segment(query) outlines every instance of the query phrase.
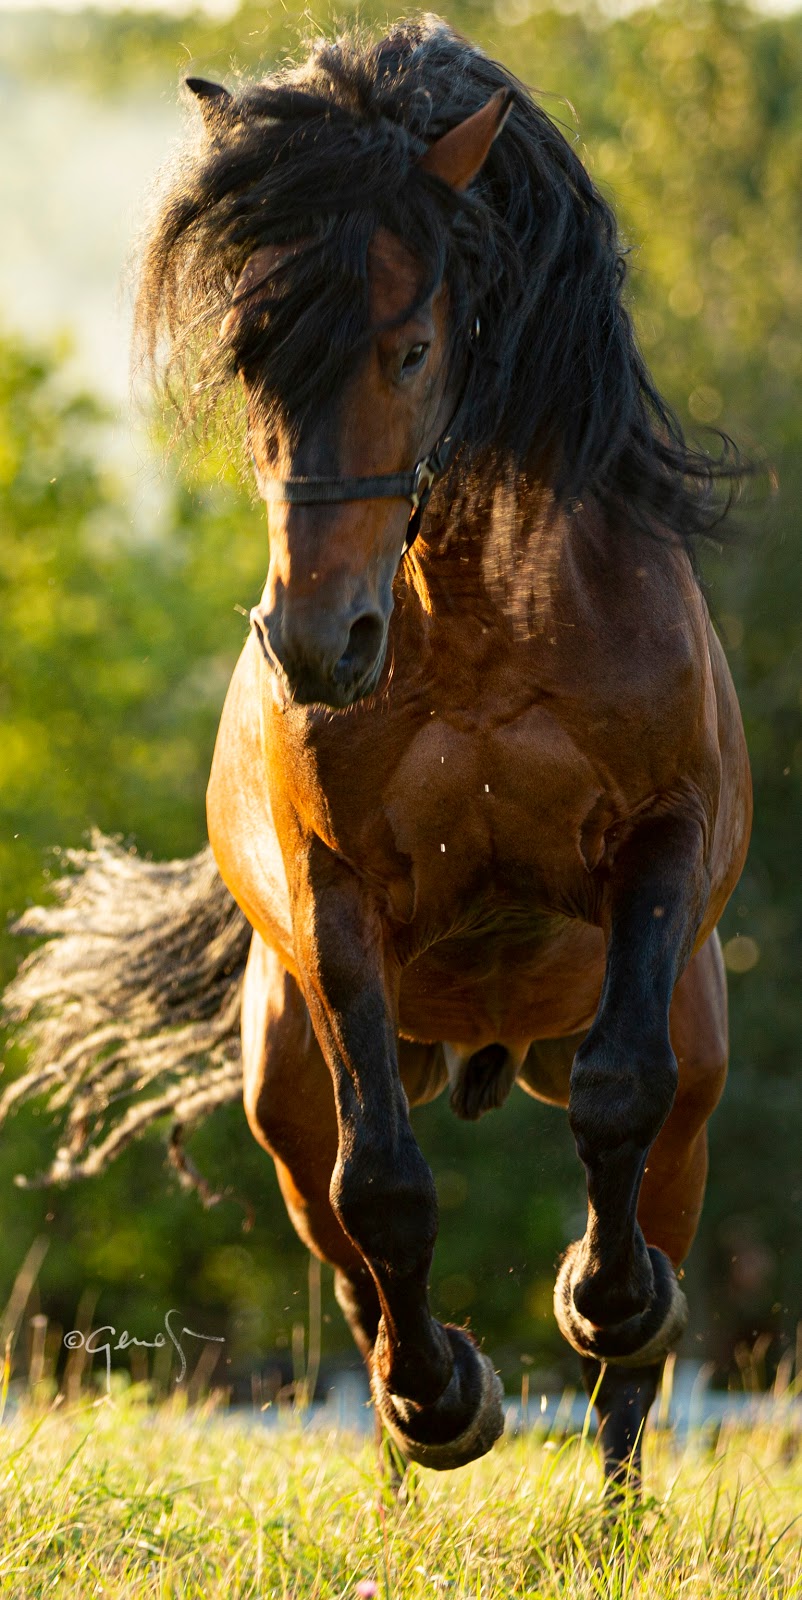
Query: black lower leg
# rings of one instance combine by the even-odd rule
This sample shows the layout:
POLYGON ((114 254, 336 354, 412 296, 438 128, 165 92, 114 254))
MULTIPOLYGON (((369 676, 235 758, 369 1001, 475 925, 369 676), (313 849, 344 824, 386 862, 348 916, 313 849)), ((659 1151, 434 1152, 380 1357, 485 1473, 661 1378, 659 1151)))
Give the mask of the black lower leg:
POLYGON ((356 1119, 347 1129, 346 1157, 338 1162, 332 1182, 332 1200, 343 1225, 368 1262, 377 1300, 366 1300, 365 1288, 350 1282, 338 1285, 338 1297, 354 1327, 374 1339, 368 1356, 374 1399, 388 1431, 404 1453, 425 1465, 450 1468, 483 1453, 497 1437, 503 1424, 498 1379, 468 1333, 433 1320, 427 1305, 427 1283, 437 1222, 436 1197, 431 1176, 407 1126, 400 1126, 394 1147, 382 1149, 377 1135, 368 1138, 356 1119))
POLYGON ((696 820, 662 816, 645 823, 619 853, 610 892, 608 951, 604 984, 596 1020, 576 1054, 570 1082, 569 1119, 588 1181, 588 1227, 572 1261, 572 1299, 578 1315, 596 1328, 612 1328, 646 1313, 655 1297, 654 1266, 635 1216, 647 1155, 673 1105, 678 1069, 669 1038, 669 1009, 676 980, 690 953, 703 906, 707 880, 701 858, 702 836, 696 820))
POLYGON ((606 1482, 613 1493, 628 1487, 637 1490, 640 1486, 643 1432, 648 1414, 656 1396, 663 1365, 662 1361, 650 1366, 636 1367, 603 1366, 593 1358, 583 1357, 581 1363, 583 1384, 589 1398, 593 1399, 599 1423, 599 1443, 602 1454, 606 1482))
POLYGON ((585 1236, 568 1248, 555 1288, 555 1311, 562 1333, 585 1359, 586 1382, 592 1387, 599 1377, 599 1361, 605 1362, 597 1403, 602 1424, 602 1445, 608 1477, 619 1478, 639 1456, 639 1435, 655 1393, 662 1361, 682 1335, 688 1313, 671 1263, 661 1251, 648 1247, 637 1221, 638 1198, 649 1151, 671 1109, 677 1084, 677 1066, 669 1038, 669 1008, 675 983, 690 954, 708 891, 701 828, 697 819, 665 816, 648 820, 617 854, 609 890, 609 929, 605 979, 596 1020, 576 1053, 570 1084, 569 1119, 587 1176, 588 1220, 585 1236))
POLYGON ((296 953, 312 1022, 332 1078, 337 1120, 338 1150, 329 1191, 330 1208, 372 1280, 376 1299, 360 1277, 339 1283, 338 1295, 369 1363, 374 1400, 388 1430, 409 1457, 435 1467, 455 1467, 485 1452, 504 1427, 499 1382, 489 1362, 466 1332, 442 1325, 432 1317, 428 1302, 428 1282, 438 1220, 435 1184, 410 1127, 408 1100, 400 1079, 393 1003, 398 974, 388 961, 381 918, 359 879, 316 840, 298 858, 296 953))

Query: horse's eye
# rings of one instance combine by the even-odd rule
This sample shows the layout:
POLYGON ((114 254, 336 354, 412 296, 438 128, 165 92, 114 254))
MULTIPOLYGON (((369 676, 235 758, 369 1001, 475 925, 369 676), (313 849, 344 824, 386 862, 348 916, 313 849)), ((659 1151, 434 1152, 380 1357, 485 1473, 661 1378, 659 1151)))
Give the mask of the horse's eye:
POLYGON ((402 365, 402 373, 407 374, 413 372, 422 366, 430 347, 427 343, 419 343, 410 348, 403 360, 402 365))

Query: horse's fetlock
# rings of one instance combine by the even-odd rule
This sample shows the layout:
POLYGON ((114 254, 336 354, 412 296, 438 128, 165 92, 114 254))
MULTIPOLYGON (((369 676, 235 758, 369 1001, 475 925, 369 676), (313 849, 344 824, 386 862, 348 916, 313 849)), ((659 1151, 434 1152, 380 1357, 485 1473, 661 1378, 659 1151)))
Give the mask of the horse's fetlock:
POLYGON ((650 1304, 654 1291, 654 1276, 648 1255, 643 1245, 642 1254, 634 1252, 626 1263, 605 1263, 604 1267, 585 1276, 578 1275, 572 1286, 573 1303, 579 1314, 597 1327, 617 1326, 631 1318, 643 1314, 650 1304))
MULTIPOLYGON (((446 1341, 450 1371, 443 1389, 426 1404, 408 1400, 389 1386, 374 1362, 372 1387, 375 1401, 385 1427, 408 1458, 438 1470, 449 1470, 465 1464, 486 1452, 500 1435, 504 1425, 503 1394, 500 1382, 488 1358, 478 1349, 465 1331, 450 1326, 440 1330, 446 1341)), ((409 1375, 419 1392, 421 1381, 420 1372, 409 1375)))
POLYGON ((380 1324, 373 1360, 374 1370, 390 1393, 409 1400, 414 1407, 433 1405, 443 1394, 451 1380, 454 1366, 454 1358, 444 1327, 431 1318, 424 1338, 419 1337, 414 1343, 404 1340, 390 1341, 384 1321, 380 1324))

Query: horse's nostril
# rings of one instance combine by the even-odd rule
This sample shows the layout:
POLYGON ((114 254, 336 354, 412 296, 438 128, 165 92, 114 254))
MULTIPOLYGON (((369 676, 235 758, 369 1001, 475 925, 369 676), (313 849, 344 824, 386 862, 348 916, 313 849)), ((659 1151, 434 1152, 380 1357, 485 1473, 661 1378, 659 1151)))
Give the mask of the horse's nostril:
POLYGON ((384 623, 381 615, 370 613, 358 617, 350 628, 347 646, 337 665, 336 675, 360 676, 374 663, 381 647, 384 635, 384 623))

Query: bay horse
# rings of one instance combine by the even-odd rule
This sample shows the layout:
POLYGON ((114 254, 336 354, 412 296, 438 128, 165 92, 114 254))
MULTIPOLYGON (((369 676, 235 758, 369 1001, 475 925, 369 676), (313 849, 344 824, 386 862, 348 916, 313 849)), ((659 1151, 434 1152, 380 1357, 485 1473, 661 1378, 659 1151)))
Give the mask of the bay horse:
POLYGON ((136 321, 145 355, 190 404, 212 399, 238 374, 259 492, 269 507, 269 572, 223 710, 208 791, 208 833, 219 873, 253 930, 241 1004, 245 1111, 253 1133, 273 1158, 290 1217, 306 1246, 334 1268, 337 1297, 365 1360, 380 1421, 406 1457, 438 1470, 457 1467, 488 1451, 503 1429, 501 1386, 490 1359, 466 1330, 434 1320, 426 1292, 438 1221, 436 1188, 410 1127, 409 1110, 447 1089, 456 1115, 474 1120, 502 1103, 513 1086, 566 1109, 587 1179, 588 1225, 558 1266, 554 1310, 599 1413, 605 1474, 613 1486, 638 1469, 641 1433, 666 1357, 680 1341, 688 1312, 676 1276, 697 1231, 707 1171, 706 1123, 721 1094, 728 1059, 725 977, 716 925, 742 870, 750 828, 750 776, 735 691, 695 572, 694 547, 722 513, 717 484, 738 470, 691 448, 644 366, 623 301, 625 265, 612 212, 562 133, 512 74, 432 17, 371 42, 356 34, 318 43, 304 65, 236 89, 188 78, 201 112, 198 141, 175 166, 143 255, 136 321))

